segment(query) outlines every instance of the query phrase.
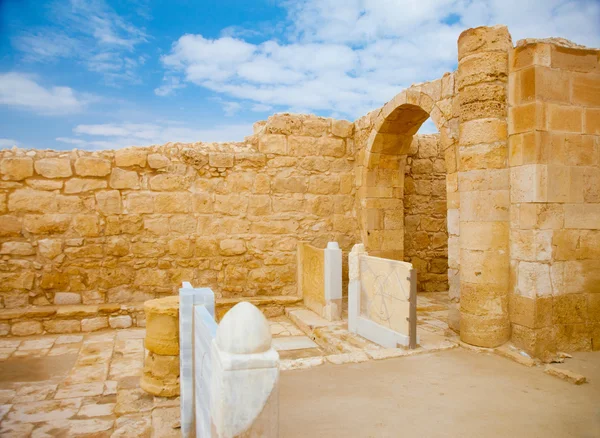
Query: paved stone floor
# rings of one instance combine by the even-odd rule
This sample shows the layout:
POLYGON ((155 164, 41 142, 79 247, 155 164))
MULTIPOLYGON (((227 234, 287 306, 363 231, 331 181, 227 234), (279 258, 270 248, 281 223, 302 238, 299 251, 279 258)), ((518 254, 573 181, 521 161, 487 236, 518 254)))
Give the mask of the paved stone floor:
MULTIPOLYGON (((48 335, 26 338, 0 338, 0 437, 61 437, 82 436, 107 437, 180 437, 179 422, 179 398, 153 397, 139 388, 139 378, 142 371, 145 352, 143 342, 145 330, 137 328, 75 335, 48 335)), ((273 317, 270 322, 275 348, 279 351, 283 370, 312 367, 328 363, 338 364, 359 362, 451 348, 457 345, 455 335, 449 331, 445 322, 445 294, 428 294, 432 296, 419 296, 419 333, 422 345, 418 350, 385 349, 348 332, 346 321, 331 323, 302 308, 290 308, 286 316, 273 317)))

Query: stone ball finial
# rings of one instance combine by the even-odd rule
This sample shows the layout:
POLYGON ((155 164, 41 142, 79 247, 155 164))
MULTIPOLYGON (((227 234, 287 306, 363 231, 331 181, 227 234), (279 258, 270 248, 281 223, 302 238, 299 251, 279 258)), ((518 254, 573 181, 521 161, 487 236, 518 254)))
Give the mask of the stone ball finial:
POLYGON ((252 304, 247 302, 240 302, 225 314, 218 327, 216 337, 216 341, 217 345, 221 351, 236 354, 251 354, 264 352, 270 349, 272 338, 269 324, 267 320, 260 310, 252 304))

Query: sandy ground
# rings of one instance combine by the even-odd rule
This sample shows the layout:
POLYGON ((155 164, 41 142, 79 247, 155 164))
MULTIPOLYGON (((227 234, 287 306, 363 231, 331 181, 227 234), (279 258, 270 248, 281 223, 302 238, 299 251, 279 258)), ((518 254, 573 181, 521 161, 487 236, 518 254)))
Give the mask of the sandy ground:
POLYGON ((585 374, 590 382, 579 387, 544 374, 541 367, 528 368, 501 357, 458 349, 434 354, 342 365, 327 365, 310 369, 283 372, 281 376, 280 401, 280 434, 281 438, 304 437, 525 437, 600 437, 600 352, 576 354, 562 366, 585 374))

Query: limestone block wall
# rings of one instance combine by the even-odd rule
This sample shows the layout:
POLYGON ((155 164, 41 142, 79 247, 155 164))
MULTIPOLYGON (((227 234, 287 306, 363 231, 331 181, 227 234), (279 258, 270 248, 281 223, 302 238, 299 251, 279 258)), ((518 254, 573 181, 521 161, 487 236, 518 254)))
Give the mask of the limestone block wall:
POLYGON ((417 272, 417 291, 432 292, 448 291, 448 249, 446 183, 446 171, 444 155, 444 151, 439 140, 439 134, 433 135, 416 135, 413 139, 407 157, 404 181, 404 261, 412 263, 417 272))
POLYGON ((511 52, 510 65, 510 112, 509 116, 511 205, 510 212, 511 295, 510 312, 514 342, 538 357, 550 357, 553 351, 600 350, 600 51, 587 49, 564 40, 521 40, 511 52))
POLYGON ((13 149, 0 151, 0 308, 11 309, 33 306, 116 303, 133 303, 175 293, 182 281, 210 287, 221 297, 296 295, 296 247, 299 240, 323 246, 329 241, 337 241, 345 251, 357 241, 357 223, 353 209, 353 123, 312 116, 277 115, 255 125, 255 133, 242 143, 222 144, 177 144, 97 152, 73 151, 69 152, 13 149))

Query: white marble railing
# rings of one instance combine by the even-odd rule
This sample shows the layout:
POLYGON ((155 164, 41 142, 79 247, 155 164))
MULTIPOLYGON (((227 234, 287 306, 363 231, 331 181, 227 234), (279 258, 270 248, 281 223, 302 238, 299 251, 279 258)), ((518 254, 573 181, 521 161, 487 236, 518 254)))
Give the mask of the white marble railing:
POLYGON ((185 284, 180 293, 181 397, 181 416, 182 436, 189 437, 206 438, 210 437, 229 438, 245 436, 259 436, 269 438, 278 436, 278 405, 279 355, 273 348, 269 324, 260 310, 250 303, 242 302, 233 307, 223 318, 218 326, 214 319, 214 295, 210 289, 186 289, 185 284))
POLYGON ((418 341, 417 337, 416 294, 416 272, 411 264, 405 262, 368 256, 362 244, 356 244, 349 255, 349 270, 348 325, 349 330, 385 347, 395 348, 399 345, 411 348, 415 348, 418 341))

